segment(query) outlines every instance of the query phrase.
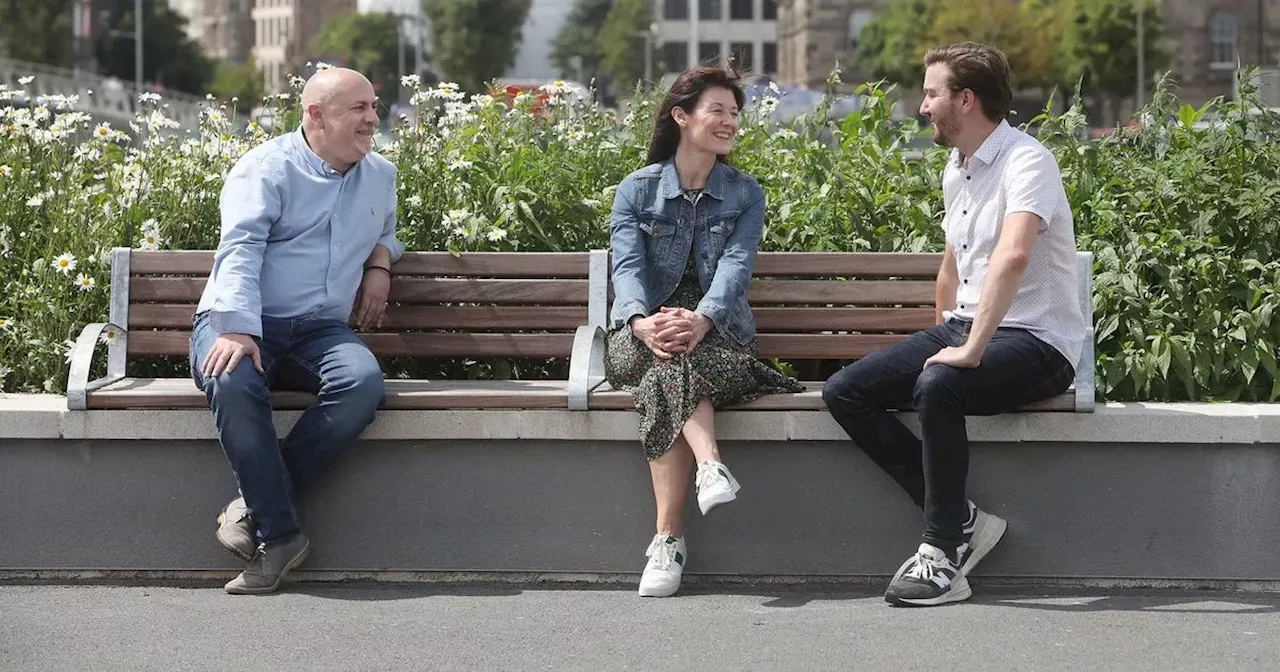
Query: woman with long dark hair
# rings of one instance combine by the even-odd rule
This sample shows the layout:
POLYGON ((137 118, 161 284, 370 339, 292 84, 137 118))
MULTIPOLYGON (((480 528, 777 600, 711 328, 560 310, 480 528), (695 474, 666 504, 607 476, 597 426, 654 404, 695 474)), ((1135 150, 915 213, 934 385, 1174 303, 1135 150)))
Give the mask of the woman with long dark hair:
POLYGON ((647 551, 648 560, 638 589, 641 596, 666 597, 678 591, 687 554, 681 516, 695 460, 697 498, 702 513, 735 499, 739 485, 721 459, 714 431, 714 409, 773 393, 801 391, 800 384, 755 358, 755 320, 745 298, 764 224, 765 195, 754 178, 731 167, 728 160, 745 97, 734 72, 718 67, 697 67, 678 76, 657 112, 647 166, 627 177, 617 188, 611 222, 612 278, 615 293, 605 375, 612 386, 632 392, 639 415, 639 433, 650 467, 657 509, 656 532, 647 551))

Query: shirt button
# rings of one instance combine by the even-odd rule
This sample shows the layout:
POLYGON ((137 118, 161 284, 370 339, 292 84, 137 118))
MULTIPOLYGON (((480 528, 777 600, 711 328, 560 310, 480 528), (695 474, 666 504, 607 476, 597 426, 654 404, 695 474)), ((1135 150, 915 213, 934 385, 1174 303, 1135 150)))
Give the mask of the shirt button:
POLYGON ((967 210, 963 210, 962 213, 963 215, 967 215, 967 210))
POLYGON ((966 249, 967 251, 968 246, 967 244, 963 244, 962 247, 962 249, 966 249))
POLYGON ((966 180, 971 180, 971 176, 966 176, 966 180))
POLYGON ((966 284, 968 283, 968 279, 966 278, 967 279, 963 279, 963 283, 966 284))

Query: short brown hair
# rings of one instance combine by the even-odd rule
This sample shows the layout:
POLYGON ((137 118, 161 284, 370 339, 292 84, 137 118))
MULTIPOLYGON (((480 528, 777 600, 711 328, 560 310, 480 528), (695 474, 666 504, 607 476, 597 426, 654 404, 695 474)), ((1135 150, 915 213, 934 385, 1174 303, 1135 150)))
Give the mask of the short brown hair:
POLYGON ((1008 117, 1012 103, 1012 79, 1011 70, 1006 55, 994 46, 970 42, 933 47, 925 54, 925 68, 940 63, 948 67, 951 74, 948 84, 952 91, 971 89, 980 102, 984 115, 993 122, 1000 122, 1008 117))

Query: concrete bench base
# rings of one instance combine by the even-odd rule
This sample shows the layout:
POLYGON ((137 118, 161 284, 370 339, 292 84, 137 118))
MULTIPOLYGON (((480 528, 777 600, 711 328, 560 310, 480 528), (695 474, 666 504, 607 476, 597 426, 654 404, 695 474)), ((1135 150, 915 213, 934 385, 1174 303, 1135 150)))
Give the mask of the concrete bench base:
MULTIPOLYGON (((501 432, 478 415, 385 414, 303 502, 303 523, 315 546, 307 568, 330 578, 444 576, 632 576, 642 568, 654 516, 647 467, 634 436, 634 414, 530 411, 507 415, 501 432), (564 425, 564 417, 582 418, 590 427, 564 425)), ((974 420, 970 497, 1010 521, 1009 534, 977 574, 1009 581, 1042 579, 1188 586, 1280 581, 1280 516, 1280 413, 1266 405, 1153 405, 1100 408, 1093 416, 1047 413, 974 420)), ((0 569, 6 577, 92 577, 94 572, 227 572, 237 563, 213 541, 214 515, 235 492, 230 470, 203 420, 177 412, 40 413, 38 398, 8 398, 0 406, 26 403, 27 413, 0 412, 0 475, 0 569)), ((744 487, 738 501, 701 517, 691 500, 686 516, 690 573, 723 576, 857 580, 890 574, 917 546, 921 514, 884 474, 813 415, 753 413, 723 416, 723 454, 744 487)))

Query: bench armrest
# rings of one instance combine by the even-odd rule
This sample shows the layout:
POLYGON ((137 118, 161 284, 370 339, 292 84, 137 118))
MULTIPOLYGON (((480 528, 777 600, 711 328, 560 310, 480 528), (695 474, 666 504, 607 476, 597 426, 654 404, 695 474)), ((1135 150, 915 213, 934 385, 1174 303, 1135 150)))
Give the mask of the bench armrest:
POLYGON ((88 380, 94 355, 99 338, 108 328, 115 329, 119 334, 119 347, 123 348, 127 346, 127 331, 120 326, 110 323, 92 323, 85 327, 76 341, 71 354, 67 390, 67 402, 69 410, 85 410, 87 406, 87 393, 124 378, 124 370, 114 370, 109 361, 107 376, 93 381, 88 380))
POLYGON ((1093 295, 1093 253, 1088 251, 1077 252, 1077 273, 1080 308, 1085 324, 1085 336, 1080 360, 1076 368, 1076 376, 1074 381, 1075 405, 1075 412, 1092 413, 1095 408, 1096 383, 1095 376, 1095 337, 1093 295))
POLYGON ((571 355, 568 388, 568 408, 572 410, 587 410, 589 393, 604 382, 606 334, 604 330, 597 326, 579 326, 576 331, 571 355))

